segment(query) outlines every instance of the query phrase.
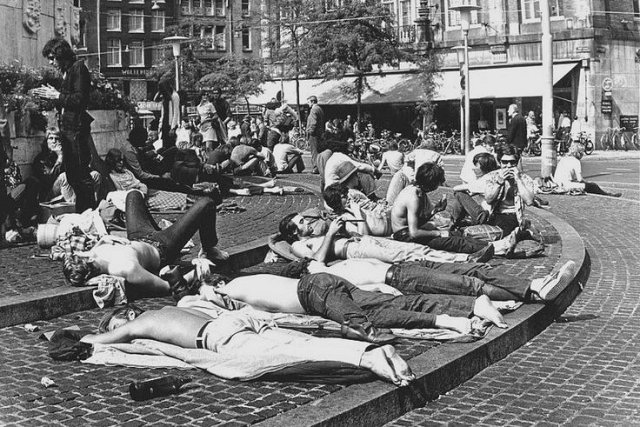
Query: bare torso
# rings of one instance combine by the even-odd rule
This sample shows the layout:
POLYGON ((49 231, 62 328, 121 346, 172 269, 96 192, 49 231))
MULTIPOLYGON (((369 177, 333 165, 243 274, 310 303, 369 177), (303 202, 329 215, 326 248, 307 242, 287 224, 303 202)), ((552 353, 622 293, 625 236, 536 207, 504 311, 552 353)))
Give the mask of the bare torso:
MULTIPOLYGON (((292 244, 292 249, 295 255, 302 258, 312 258, 314 253, 319 250, 324 239, 324 235, 320 237, 313 237, 303 240, 297 241, 292 244)), ((344 254, 344 248, 348 241, 346 238, 337 238, 332 241, 333 249, 333 253, 336 258, 341 258, 341 255, 344 254)))
POLYGON ((415 186, 411 185, 402 190, 394 202, 391 214, 391 220, 392 228, 394 232, 408 227, 408 207, 417 199, 419 199, 419 211, 416 215, 421 219, 425 217, 428 212, 432 209, 430 202, 427 196, 422 194, 422 191, 415 186))
POLYGON ((345 261, 339 262, 330 266, 326 266, 318 262, 313 261, 309 264, 308 269, 310 273, 315 273, 326 272, 344 278, 356 286, 372 284, 380 284, 385 282, 386 274, 390 267, 390 265, 381 261, 373 259, 350 259, 345 261))
POLYGON ((299 314, 306 314, 299 300, 297 292, 298 286, 298 280, 279 276, 263 274, 235 278, 227 284, 217 289, 217 292, 224 294, 235 300, 241 301, 251 305, 257 309, 269 312, 275 312, 299 314))
POLYGON ((148 243, 133 241, 128 244, 105 244, 96 246, 92 251, 96 258, 102 271, 109 274, 118 275, 117 272, 121 270, 120 266, 128 261, 136 261, 145 269, 150 272, 157 272, 160 267, 160 262, 159 255, 156 249, 148 243))

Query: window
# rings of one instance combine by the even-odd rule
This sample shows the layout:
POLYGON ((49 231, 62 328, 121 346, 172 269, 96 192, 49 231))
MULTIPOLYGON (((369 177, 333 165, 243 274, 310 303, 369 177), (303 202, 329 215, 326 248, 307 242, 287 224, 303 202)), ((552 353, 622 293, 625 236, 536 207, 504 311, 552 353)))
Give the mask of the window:
POLYGON ((225 51, 226 49, 226 37, 225 26, 216 26, 214 30, 215 31, 213 44, 214 44, 215 49, 218 50, 225 51))
POLYGON ((412 24, 411 19, 410 12, 410 8, 411 4, 410 1, 405 0, 400 2, 400 14, 401 18, 400 25, 403 26, 407 26, 412 24))
POLYGON ((129 45, 129 65, 132 67, 145 67, 144 58, 144 45, 142 41, 132 41, 129 45))
POLYGON ((158 32, 164 32, 165 30, 165 12, 163 11, 157 10, 153 10, 152 12, 151 25, 151 31, 158 32))
POLYGON ((140 80, 136 79, 130 81, 129 98, 133 101, 143 101, 147 99, 147 87, 146 80, 140 80))
MULTIPOLYGON (((460 15, 459 11, 451 10, 450 7, 460 4, 460 0, 446 0, 446 24, 447 28, 460 28, 460 15)), ((471 11, 471 25, 477 25, 479 22, 478 11, 471 11)))
POLYGON ((181 14, 184 15, 191 15, 192 13, 192 4, 191 0, 181 0, 180 5, 181 3, 181 14))
POLYGON ((129 15, 129 32, 144 32, 144 15, 143 10, 130 10, 129 15))
POLYGON ((250 12, 250 0, 241 0, 241 15, 244 16, 249 16, 250 12))
POLYGON ((243 51, 250 51, 251 49, 251 30, 248 26, 243 26, 242 31, 242 47, 243 51))
POLYGON ((226 13, 225 0, 214 0, 215 11, 215 15, 220 17, 225 16, 226 13))
POLYGON ((192 0, 192 13, 196 15, 202 15, 203 13, 202 4, 202 0, 192 0))
POLYGON ((638 19, 639 17, 640 19, 640 0, 633 0, 633 6, 634 18, 638 19))
POLYGON ((137 3, 138 4, 143 4, 144 2, 144 0, 129 0, 129 3, 133 4, 137 3))
POLYGON ((107 9, 107 31, 121 31, 121 11, 118 9, 107 9))
POLYGON ((214 5, 214 1, 212 0, 204 0, 204 14, 207 16, 214 16, 215 14, 214 5))
MULTIPOLYGON (((541 15, 540 8, 540 0, 521 0, 523 22, 537 21, 540 20, 541 15)), ((560 3, 562 2, 559 0, 549 0, 550 12, 550 17, 559 17, 563 15, 560 3)))
POLYGON ((121 66, 121 49, 120 40, 116 39, 111 39, 107 41, 107 66, 112 67, 121 66))

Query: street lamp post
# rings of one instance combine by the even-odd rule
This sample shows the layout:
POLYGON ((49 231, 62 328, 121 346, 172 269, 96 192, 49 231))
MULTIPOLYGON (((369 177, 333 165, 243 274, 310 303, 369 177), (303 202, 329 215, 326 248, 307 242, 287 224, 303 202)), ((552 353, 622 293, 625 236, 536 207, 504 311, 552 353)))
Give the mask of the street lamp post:
POLYGON ((455 6, 451 6, 450 10, 456 10, 460 12, 460 23, 464 41, 464 68, 465 94, 464 100, 465 118, 465 124, 464 128, 465 139, 463 140, 465 153, 469 152, 471 148, 470 145, 470 92, 469 69, 468 42, 468 37, 471 21, 471 12, 482 9, 480 7, 474 4, 469 4, 469 0, 461 0, 461 4, 455 6))
MULTIPOLYGON (((460 134, 461 148, 463 147, 466 140, 465 126, 467 122, 466 116, 467 112, 465 108, 465 104, 464 100, 466 97, 465 91, 467 91, 461 81, 460 104, 460 134)), ((458 62, 460 69, 461 80, 464 79, 465 47, 463 46, 456 46, 451 49, 456 51, 458 62)), ((463 148, 466 150, 466 147, 463 148)))
POLYGON ((177 93, 179 90, 179 59, 181 51, 181 42, 189 39, 186 37, 176 35, 176 36, 167 37, 163 39, 163 41, 171 43, 173 56, 175 60, 175 89, 177 93))

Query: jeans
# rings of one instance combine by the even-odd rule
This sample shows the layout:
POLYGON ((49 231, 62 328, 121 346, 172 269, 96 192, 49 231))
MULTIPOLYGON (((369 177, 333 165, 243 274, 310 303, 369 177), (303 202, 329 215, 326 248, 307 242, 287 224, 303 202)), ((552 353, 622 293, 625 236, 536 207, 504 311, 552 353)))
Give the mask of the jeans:
POLYGON ((490 214, 481 207, 469 194, 462 192, 454 192, 455 199, 450 207, 450 211, 453 217, 454 221, 461 221, 468 213, 473 225, 480 224, 484 224, 495 225, 503 230, 503 235, 506 236, 519 226, 517 218, 515 214, 510 214, 496 213, 490 214))
POLYGON ((288 161, 287 167, 281 171, 278 171, 278 173, 286 174, 287 173, 293 173, 295 167, 298 173, 302 173, 304 171, 305 167, 302 155, 298 154, 292 154, 288 161))
POLYGON ((419 262, 397 264, 390 267, 392 275, 389 285, 405 293, 427 293, 475 296, 482 295, 482 288, 484 284, 481 280, 474 277, 448 273, 437 271, 433 269, 422 267, 419 262))
POLYGON ((316 136, 310 135, 308 137, 309 151, 310 149, 312 168, 317 168, 318 146, 319 138, 316 136))
POLYGON ((433 249, 451 252, 471 254, 487 247, 487 243, 473 238, 460 236, 438 237, 425 237, 411 240, 407 229, 403 229, 393 234, 393 238, 399 241, 406 242, 410 241, 416 243, 426 245, 433 249))
POLYGON ((90 174, 90 166, 91 156, 89 144, 90 130, 87 126, 76 130, 61 129, 61 142, 63 157, 63 163, 66 174, 67 181, 73 189, 76 196, 75 207, 77 213, 81 213, 88 209, 93 209, 96 205, 96 201, 94 191, 94 183, 90 174))
POLYGON ((130 191, 126 199, 126 213, 127 237, 131 240, 149 239, 158 242, 162 247, 161 259, 168 264, 178 258, 181 250, 195 232, 199 231, 202 248, 205 251, 216 246, 218 242, 216 230, 216 207, 214 201, 206 197, 201 198, 183 215, 173 224, 164 230, 159 230, 145 204, 142 194, 137 191, 130 191))
POLYGON ((298 283, 298 296, 301 304, 307 313, 321 316, 341 323, 346 320, 362 323, 369 321, 376 327, 391 328, 428 328, 434 326, 436 315, 446 313, 451 315, 468 317, 472 313, 475 297, 436 295, 410 295, 396 296, 374 292, 363 291, 344 279, 327 273, 305 275, 298 283))
POLYGON ((486 264, 478 263, 446 263, 423 260, 417 262, 402 264, 402 268, 408 265, 415 265, 442 273, 467 276, 476 278, 483 282, 482 293, 486 295, 493 300, 514 300, 524 301, 528 299, 530 294, 530 280, 524 280, 520 277, 497 272, 495 270, 488 268, 486 264))
POLYGON ((410 242, 401 242, 390 239, 372 236, 363 236, 358 239, 353 239, 346 244, 345 254, 344 259, 357 258, 373 258, 384 262, 391 263, 422 260, 424 259, 428 260, 446 262, 465 262, 469 259, 467 254, 462 254, 439 251, 426 246, 410 242))
POLYGON ((394 174, 390 182, 386 195, 386 199, 389 204, 394 204, 395 200, 399 194, 403 189, 411 184, 411 179, 401 170, 394 174))

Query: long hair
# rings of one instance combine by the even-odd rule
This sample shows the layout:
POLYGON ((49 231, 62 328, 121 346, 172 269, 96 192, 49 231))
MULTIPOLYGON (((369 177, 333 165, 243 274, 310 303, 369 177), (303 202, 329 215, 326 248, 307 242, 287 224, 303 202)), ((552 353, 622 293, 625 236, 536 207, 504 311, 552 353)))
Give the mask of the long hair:
POLYGON ((52 56, 56 58, 59 63, 64 63, 69 65, 76 61, 76 55, 75 53, 67 41, 61 38, 53 38, 48 41, 45 45, 42 50, 42 55, 46 58, 52 56))
POLYGON ((298 213, 292 213, 287 215, 280 221, 279 226, 279 230, 281 235, 285 241, 291 243, 297 240, 298 238, 297 236, 298 230, 296 226, 292 221, 297 214, 298 213))
POLYGON ((105 314, 100 321, 98 328, 100 333, 104 333, 109 331, 108 327, 111 320, 114 318, 122 317, 128 320, 133 320, 128 318, 128 314, 127 314, 130 310, 134 313, 136 318, 145 311, 141 309, 141 308, 134 304, 129 304, 122 306, 115 309, 109 313, 105 314))

